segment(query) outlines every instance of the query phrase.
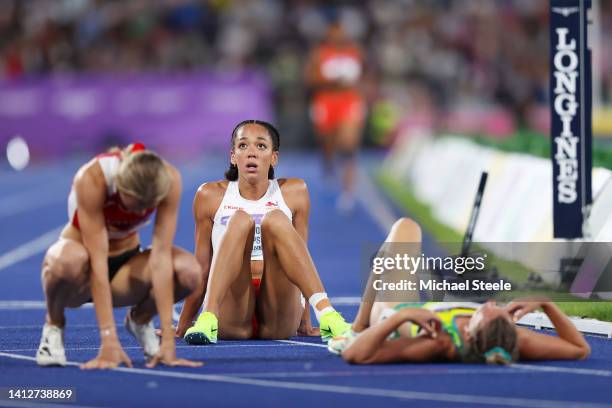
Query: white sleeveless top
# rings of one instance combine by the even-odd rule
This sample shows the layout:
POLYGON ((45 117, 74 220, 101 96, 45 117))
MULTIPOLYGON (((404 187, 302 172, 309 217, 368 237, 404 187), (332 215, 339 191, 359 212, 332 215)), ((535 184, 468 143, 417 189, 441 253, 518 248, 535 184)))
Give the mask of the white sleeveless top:
POLYGON ((279 209, 292 221, 292 212, 288 207, 282 195, 280 187, 276 179, 272 179, 264 196, 257 200, 247 200, 240 195, 238 186, 238 182, 230 181, 227 188, 222 201, 218 208, 214 217, 212 233, 212 239, 213 253, 216 253, 222 237, 226 231, 228 222, 231 217, 238 209, 246 212, 252 216, 255 223, 255 233, 251 260, 263 260, 263 255, 261 233, 261 222, 265 214, 272 210, 279 209))

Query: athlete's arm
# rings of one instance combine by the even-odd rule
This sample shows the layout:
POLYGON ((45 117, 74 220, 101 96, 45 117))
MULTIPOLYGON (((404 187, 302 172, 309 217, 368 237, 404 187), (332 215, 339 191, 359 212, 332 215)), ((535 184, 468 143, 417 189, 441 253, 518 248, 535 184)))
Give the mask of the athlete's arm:
POLYGON ((517 328, 520 358, 526 360, 568 360, 585 359, 590 355, 591 349, 584 337, 567 317, 553 302, 547 301, 515 301, 508 304, 506 308, 516 321, 528 313, 541 308, 551 321, 556 329, 558 337, 535 332, 525 328, 517 328))
POLYGON ((173 276, 172 253, 173 242, 176 230, 178 211, 182 187, 180 174, 172 165, 166 165, 171 177, 171 188, 167 195, 158 205, 153 234, 151 251, 148 262, 148 268, 150 268, 153 291, 159 316, 162 333, 162 346, 166 343, 174 343, 174 334, 172 328, 172 306, 174 302, 174 281, 173 276))
MULTIPOLYGON (((308 189, 304 180, 296 178, 291 178, 286 180, 282 186, 282 193, 285 200, 292 212, 293 225, 298 234, 304 241, 307 245, 308 239, 309 220, 310 208, 310 199, 308 189)), ((298 331, 298 335, 311 336, 320 336, 318 330, 312 327, 309 304, 306 302, 298 331)))
POLYGON ((349 348, 342 352, 343 359, 349 363, 356 364, 365 364, 399 362, 420 362, 436 360, 447 356, 450 344, 448 336, 438 335, 437 329, 439 321, 437 317, 428 310, 420 309, 403 309, 380 323, 370 327, 360 334, 349 348), (387 340, 387 336, 408 320, 422 327, 430 335, 411 338, 402 338, 394 340, 387 340))
POLYGON ((160 321, 161 331, 161 343, 159 352, 146 364, 150 369, 160 363, 170 366, 183 366, 196 367, 202 364, 177 358, 172 321, 172 308, 174 301, 174 275, 172 259, 173 242, 176 230, 178 211, 182 187, 180 174, 177 169, 166 163, 166 167, 170 173, 172 184, 169 192, 157 207, 157 212, 153 234, 152 247, 147 266, 150 267, 153 290, 160 321))
POLYGON ((82 368, 110 368, 118 366, 122 362, 131 367, 131 362, 122 349, 117 336, 112 308, 112 298, 108 273, 108 236, 103 213, 103 208, 106 197, 106 185, 102 171, 98 163, 94 163, 83 168, 77 173, 74 183, 76 193, 79 222, 83 243, 89 254, 91 267, 90 282, 92 297, 101 337, 101 348, 96 358, 83 365, 82 368))
POLYGON ((192 324, 192 322, 201 306, 205 295, 212 258, 212 231, 214 214, 220 203, 219 199, 222 198, 215 183, 211 183, 200 186, 194 198, 193 205, 193 211, 195 222, 195 256, 202 270, 202 278, 200 287, 193 292, 190 296, 186 298, 182 310, 176 332, 177 337, 183 337, 186 331, 192 324))

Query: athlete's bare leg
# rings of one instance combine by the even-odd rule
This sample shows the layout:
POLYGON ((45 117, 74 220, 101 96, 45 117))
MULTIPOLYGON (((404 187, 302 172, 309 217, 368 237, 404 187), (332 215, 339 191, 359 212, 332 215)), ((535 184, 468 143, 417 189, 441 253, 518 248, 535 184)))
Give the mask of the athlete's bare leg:
POLYGON ((348 121, 341 124, 338 128, 335 139, 336 139, 337 150, 340 154, 342 171, 341 178, 341 194, 336 205, 339 211, 351 211, 355 205, 356 199, 355 191, 356 187, 357 169, 357 157, 360 144, 363 127, 363 121, 348 121))
POLYGON ((285 339, 295 335, 305 308, 310 305, 301 306, 301 293, 297 286, 293 284, 282 267, 273 243, 272 244, 268 233, 263 240, 264 260, 264 277, 262 281, 261 292, 256 305, 259 328, 259 337, 265 339, 285 339))
POLYGON ((255 224, 251 216, 245 212, 240 210, 235 212, 228 223, 226 231, 221 240, 218 250, 213 256, 203 310, 213 313, 219 320, 219 337, 226 339, 249 339, 252 335, 252 326, 251 321, 255 307, 255 292, 251 282, 251 269, 250 264, 255 228, 255 224))
POLYGON ((357 164, 356 156, 361 143, 361 140, 363 128, 363 121, 344 122, 339 128, 337 134, 337 144, 338 150, 344 154, 344 158, 342 180, 342 191, 348 193, 353 193, 355 189, 356 172, 357 164))
POLYGON ((335 135, 332 133, 328 133, 324 134, 318 134, 318 142, 321 150, 322 156, 322 163, 324 176, 330 178, 334 176, 335 172, 335 168, 334 164, 336 152, 336 144, 335 135))
POLYGON ((61 238, 49 248, 43 261, 41 279, 47 305, 47 323, 59 327, 64 327, 65 323, 64 308, 76 304, 80 298, 84 299, 79 305, 87 301, 89 294, 89 256, 85 247, 79 242, 74 240, 61 238))
MULTIPOLYGON (((265 264, 262 285, 262 292, 258 301, 258 314, 260 318, 260 336, 266 338, 284 338, 294 335, 298 327, 303 310, 300 301, 300 292, 308 299, 315 293, 324 292, 324 288, 308 250, 306 244, 285 214, 279 210, 274 210, 265 215, 262 221, 262 240, 264 251, 265 264)), ((315 305, 318 310, 322 310, 332 304, 325 298, 315 305)))
MULTIPOLYGON (((113 305, 117 307, 133 305, 131 318, 137 323, 142 324, 149 322, 157 313, 155 298, 153 293, 151 271, 147 266, 150 250, 146 250, 135 256, 119 269, 111 283, 111 291, 113 298, 113 305)), ((183 299, 191 293, 199 286, 201 278, 200 268, 194 256, 181 248, 173 247, 172 252, 172 264, 174 272, 174 303, 183 299)))
MULTIPOLYGON (((89 258, 85 247, 77 241, 68 239, 61 239, 48 249, 43 263, 42 280, 47 303, 47 322, 55 326, 61 327, 65 325, 64 309, 78 307, 87 302, 91 299, 89 258)), ((149 321, 155 314, 154 300, 150 295, 152 286, 150 272, 146 266, 150 251, 144 251, 131 259, 124 265, 119 270, 111 283, 111 291, 114 307, 137 305, 136 309, 143 308, 141 313, 136 314, 139 323, 149 321)), ((180 248, 174 247, 172 251, 175 285, 175 302, 187 295, 199 285, 200 274, 199 266, 193 256, 180 248)))
MULTIPOLYGON (((414 252, 417 257, 421 252, 420 245, 422 241, 422 232, 420 226, 415 222, 408 218, 400 218, 395 222, 385 240, 385 243, 380 247, 379 252, 391 255, 394 249, 389 243, 413 243, 418 245, 410 246, 409 250, 414 252)), ((381 312, 396 305, 400 302, 376 302, 376 295, 372 283, 375 275, 371 272, 363 298, 356 317, 353 323, 353 330, 357 332, 362 331, 379 320, 381 312)), ((413 299, 407 299, 404 301, 419 301, 418 296, 413 299)))

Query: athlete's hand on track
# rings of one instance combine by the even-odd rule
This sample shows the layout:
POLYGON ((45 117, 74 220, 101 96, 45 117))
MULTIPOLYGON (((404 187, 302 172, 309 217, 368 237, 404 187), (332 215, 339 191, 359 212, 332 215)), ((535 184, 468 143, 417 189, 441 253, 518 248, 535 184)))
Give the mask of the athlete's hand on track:
POLYGON ((85 370, 98 369, 109 369, 116 368, 123 363, 128 367, 132 367, 131 361, 123 349, 118 341, 112 341, 114 342, 102 343, 102 344, 97 357, 85 363, 80 365, 80 368, 85 370))
POLYGON ((514 322, 518 321, 525 315, 541 308, 544 304, 548 302, 547 300, 539 299, 518 299, 513 301, 512 301, 505 306, 505 310, 512 316, 514 322))
POLYGON ((313 327, 311 322, 309 321, 311 320, 306 321, 302 320, 300 323, 300 325, 297 330, 297 335, 299 336, 312 337, 319 337, 320 335, 320 329, 317 327, 313 327))
POLYGON ((166 344, 162 344, 159 351, 146 365, 147 368, 153 368, 159 364, 174 367, 178 366, 191 367, 199 367, 203 365, 203 363, 179 358, 177 358, 175 345, 172 343, 166 344))

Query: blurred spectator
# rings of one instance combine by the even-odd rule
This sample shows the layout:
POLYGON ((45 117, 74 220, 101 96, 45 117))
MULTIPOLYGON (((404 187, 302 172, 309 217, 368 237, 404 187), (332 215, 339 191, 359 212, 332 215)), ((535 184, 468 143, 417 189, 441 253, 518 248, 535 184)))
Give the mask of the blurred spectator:
MULTIPOLYGON (((362 1, 284 0, 129 0, 0 0, 0 77, 10 79, 34 75, 82 72, 127 72, 211 69, 234 70, 252 67, 268 70, 275 90, 280 123, 293 123, 301 111, 302 123, 306 123, 305 95, 301 72, 307 48, 321 39, 327 28, 327 13, 337 12, 347 33, 366 45, 368 64, 376 69, 378 85, 370 96, 370 104, 392 107, 371 110, 385 112, 384 122, 423 108, 415 105, 425 100, 432 104, 433 114, 446 120, 432 120, 439 126, 443 123, 469 123, 474 111, 497 117, 489 130, 501 134, 538 121, 533 119, 536 108, 547 103, 548 71, 548 2, 528 0, 368 0, 362 1)), ((612 55, 609 47, 602 46, 600 64, 594 67, 601 72, 603 103, 612 102, 612 55)), ((607 45, 612 36, 612 6, 610 1, 601 0, 601 44, 607 45)))

